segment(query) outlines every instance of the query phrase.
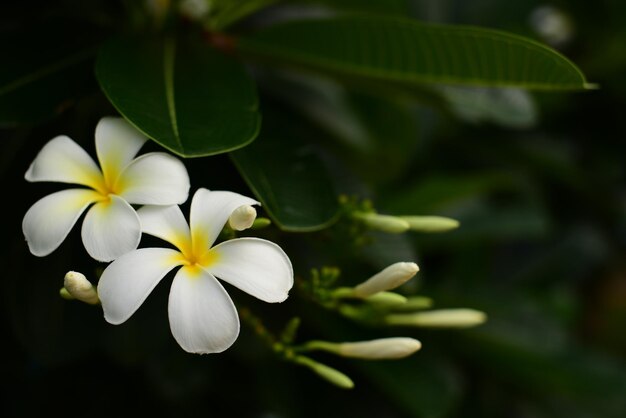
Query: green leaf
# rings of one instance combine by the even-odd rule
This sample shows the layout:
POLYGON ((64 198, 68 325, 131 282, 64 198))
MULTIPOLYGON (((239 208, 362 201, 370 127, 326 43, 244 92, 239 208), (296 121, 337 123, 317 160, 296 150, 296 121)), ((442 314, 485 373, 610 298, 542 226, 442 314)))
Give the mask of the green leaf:
POLYGON ((125 118, 150 138, 169 150, 183 157, 199 157, 227 152, 244 146, 254 140, 260 127, 260 115, 258 111, 258 100, 255 85, 240 63, 195 39, 190 38, 180 39, 169 38, 149 39, 124 38, 110 40, 100 49, 96 64, 96 75, 102 89, 110 101, 125 118))
POLYGON ((97 90, 93 74, 93 62, 99 37, 94 29, 78 22, 52 21, 13 30, 0 30, 0 49, 3 53, 3 62, 0 68, 0 126, 13 126, 38 123, 56 116, 71 105, 75 99, 91 88, 97 90))
POLYGON ((264 127, 258 139, 251 145, 230 154, 235 164, 248 185, 252 190, 274 222, 283 230, 300 232, 320 230, 330 225, 338 215, 338 200, 325 165, 310 144, 302 138, 304 130, 286 110, 277 111, 266 105, 264 112, 264 127))
POLYGON ((435 83, 501 87, 506 86, 545 90, 578 90, 590 87, 581 71, 573 63, 556 51, 533 40, 502 31, 476 27, 422 23, 411 19, 396 17, 345 16, 336 18, 296 20, 272 25, 240 39, 237 44, 240 51, 251 56, 345 76, 356 76, 378 80, 410 84, 423 83, 435 83))

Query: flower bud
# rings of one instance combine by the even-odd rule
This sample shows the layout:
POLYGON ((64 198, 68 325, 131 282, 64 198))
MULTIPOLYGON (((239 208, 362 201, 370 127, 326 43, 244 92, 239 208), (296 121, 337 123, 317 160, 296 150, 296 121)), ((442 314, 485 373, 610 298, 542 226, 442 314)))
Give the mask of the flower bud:
POLYGON ((364 282, 354 287, 354 294, 359 297, 367 297, 380 292, 396 288, 412 278, 419 270, 419 268, 416 263, 408 262, 398 262, 387 267, 364 282))
POLYGON ((389 233, 402 233, 407 231, 410 227, 408 222, 398 217, 373 213, 365 213, 359 212, 354 214, 354 217, 361 220, 370 228, 389 233))
POLYGON ((401 311, 405 312, 431 308, 433 305, 433 301, 431 298, 423 296, 413 296, 406 299, 405 303, 393 307, 394 311, 401 311))
POLYGON ((59 292, 60 296, 64 299, 69 300, 74 300, 75 298, 69 293, 65 287, 62 287, 59 292))
POLYGON ((316 340, 307 342, 303 347, 307 350, 321 350, 345 357, 374 360, 387 359, 399 359, 410 355, 417 351, 421 348, 421 343, 413 338, 397 337, 392 338, 383 338, 366 341, 335 343, 316 340))
POLYGON ((302 356, 296 356, 291 360, 294 362, 305 366, 309 368, 319 376, 341 388, 348 389, 352 389, 354 385, 353 381, 345 374, 333 368, 318 362, 308 357, 302 356))
POLYGON ((255 219, 251 227, 251 228, 256 229, 261 229, 271 225, 271 220, 267 218, 263 217, 260 217, 255 219))
POLYGON ((423 232, 445 232, 459 227, 460 223, 457 220, 445 217, 435 216, 404 216, 400 218, 404 220, 409 224, 411 230, 423 232))
POLYGON ((412 338, 398 337, 393 338, 384 338, 367 341, 357 342, 347 342, 338 344, 338 354, 342 356, 347 357, 376 360, 379 359, 397 359, 409 356, 417 351, 421 348, 421 343, 417 340, 412 338))
POLYGON ((240 231, 250 228, 253 224, 256 218, 256 210, 254 207, 247 205, 243 205, 234 210, 229 218, 228 222, 230 227, 235 230, 240 231))
POLYGON ((477 310, 460 308, 461 309, 447 309, 435 310, 406 314, 390 314, 385 317, 385 322, 389 325, 407 326, 428 327, 459 328, 463 328, 472 327, 484 323, 487 318, 485 313, 477 310))
POLYGON ((406 297, 400 294, 392 292, 383 291, 367 297, 362 300, 379 309, 392 309, 405 304, 408 300, 406 297))
POLYGON ((64 288, 69 295, 75 299, 91 304, 98 304, 99 300, 97 292, 93 285, 89 282, 83 274, 78 272, 70 271, 65 275, 64 282, 64 288))

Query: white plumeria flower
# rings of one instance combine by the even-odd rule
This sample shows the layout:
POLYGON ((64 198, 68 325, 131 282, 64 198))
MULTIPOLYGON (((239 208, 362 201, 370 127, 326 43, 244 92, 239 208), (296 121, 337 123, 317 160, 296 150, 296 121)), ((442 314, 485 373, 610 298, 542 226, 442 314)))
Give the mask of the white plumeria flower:
POLYGON ((85 210, 89 207, 82 225, 82 240, 89 255, 99 261, 108 262, 127 252, 137 248, 141 237, 140 220, 132 204, 170 205, 184 203, 187 199, 190 185, 188 173, 183 163, 171 155, 159 151, 134 157, 148 139, 120 117, 105 117, 100 120, 95 131, 96 150, 100 166, 76 143, 67 136, 58 136, 47 143, 32 162, 25 175, 26 180, 32 182, 48 181, 82 185, 88 188, 73 188, 51 194, 36 202, 25 214, 22 225, 23 231, 31 253, 37 256, 46 256, 59 247, 85 210))
POLYGON ((254 200, 233 192, 199 189, 193 196, 190 209, 190 227, 178 206, 145 206, 138 211, 144 232, 169 242, 176 248, 141 248, 121 256, 106 268, 98 282, 98 292, 106 320, 113 324, 121 324, 131 317, 159 282, 174 268, 182 266, 176 273, 169 293, 168 312, 171 332, 178 343, 187 352, 203 354, 222 352, 231 346, 238 337, 240 324, 236 308, 223 286, 218 282, 217 277, 263 301, 272 303, 284 301, 293 285, 293 270, 289 258, 279 246, 269 241, 256 238, 241 238, 228 240, 211 247, 234 210, 243 205, 260 204, 254 200))

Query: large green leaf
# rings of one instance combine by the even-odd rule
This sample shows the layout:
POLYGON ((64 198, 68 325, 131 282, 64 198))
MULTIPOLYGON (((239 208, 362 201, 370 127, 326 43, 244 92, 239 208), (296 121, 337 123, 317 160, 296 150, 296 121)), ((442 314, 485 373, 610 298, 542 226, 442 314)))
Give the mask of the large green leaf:
POLYGON ((238 40, 238 50, 255 58, 271 60, 346 76, 356 76, 401 83, 436 83, 487 86, 512 86, 530 89, 555 90, 583 89, 589 87, 582 72, 569 60, 556 51, 533 40, 502 31, 476 27, 422 23, 411 19, 396 17, 345 16, 336 18, 296 20, 272 25, 238 40))
POLYGON ((3 62, 0 66, 0 126, 12 126, 37 123, 55 116, 71 105, 75 99, 91 88, 97 90, 93 75, 93 62, 100 37, 95 29, 84 24, 62 20, 35 24, 15 29, 0 31, 0 49, 3 55, 3 62))
POLYGON ((197 157, 227 152, 244 146, 254 140, 260 127, 260 119, 256 89, 253 82, 240 63, 195 39, 190 38, 135 39, 124 38, 111 40, 102 47, 97 58, 96 73, 100 86, 110 101, 127 120, 162 146, 183 157, 197 157))
POLYGON ((325 165, 310 144, 302 138, 306 131, 287 111, 277 111, 266 105, 264 112, 264 127, 259 137, 253 144, 230 154, 235 164, 243 177, 272 219, 281 229, 292 231, 311 231, 323 229, 331 224, 338 214, 338 200, 325 165))

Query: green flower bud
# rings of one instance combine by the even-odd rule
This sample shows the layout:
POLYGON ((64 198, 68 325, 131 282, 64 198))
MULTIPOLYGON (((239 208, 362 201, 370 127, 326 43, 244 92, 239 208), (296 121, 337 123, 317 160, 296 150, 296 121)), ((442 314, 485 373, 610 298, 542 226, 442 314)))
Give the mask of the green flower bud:
POLYGON ((345 374, 331 367, 313 360, 313 359, 303 356, 296 356, 291 360, 297 363, 306 366, 316 373, 317 375, 341 388, 348 389, 352 389, 354 385, 353 381, 345 374))
POLYGON ((423 296, 413 296, 408 298, 404 304, 398 305, 394 307, 394 311, 401 311, 406 312, 418 310, 431 308, 433 305, 433 301, 431 298, 423 296))
POLYGON ((60 289, 59 293, 62 298, 68 300, 74 300, 75 298, 69 293, 65 287, 64 287, 60 289))
POLYGON ((259 217, 254 220, 254 221, 251 227, 253 229, 260 229, 264 228, 268 226, 272 223, 270 219, 263 217, 259 217))
POLYGON ((356 212, 352 215, 361 221, 366 225, 372 229, 390 233, 403 233, 410 229, 410 226, 408 222, 398 217, 373 213, 356 212))
POLYGON ((411 230, 423 232, 445 232, 459 227, 460 223, 457 220, 449 218, 437 216, 402 216, 401 219, 405 220, 409 225, 411 230))
POLYGON ((364 301, 373 306, 380 309, 392 309, 396 307, 404 305, 408 300, 406 297, 400 294, 392 292, 380 292, 370 296, 363 299, 364 301))
POLYGON ((385 323, 389 325, 425 327, 460 328, 464 328, 476 326, 485 322, 487 318, 485 313, 477 310, 460 308, 458 309, 447 309, 435 310, 406 314, 390 314, 385 317, 385 323))

